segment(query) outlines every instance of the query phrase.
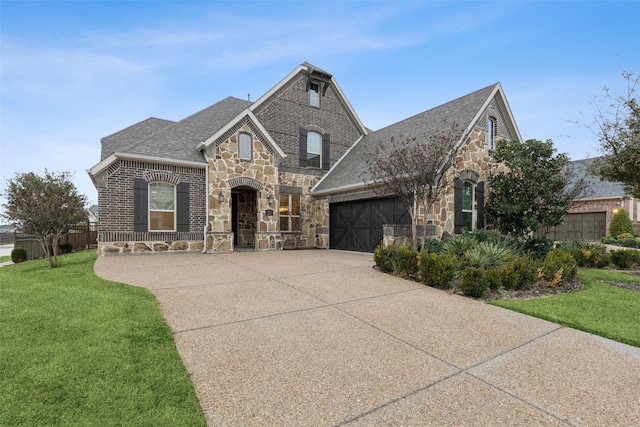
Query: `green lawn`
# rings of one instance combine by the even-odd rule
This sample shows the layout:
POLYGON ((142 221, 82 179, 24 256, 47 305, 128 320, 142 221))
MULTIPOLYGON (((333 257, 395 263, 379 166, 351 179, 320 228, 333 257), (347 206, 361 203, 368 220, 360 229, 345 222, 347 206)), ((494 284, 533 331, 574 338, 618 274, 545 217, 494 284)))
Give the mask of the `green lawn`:
POLYGON ((640 347, 640 292, 601 283, 598 281, 633 282, 640 282, 640 277, 617 271, 591 269, 579 271, 578 276, 584 283, 584 289, 570 293, 533 299, 510 301, 491 301, 492 304, 551 321, 556 323, 602 336, 614 340, 635 346, 640 347))
POLYGON ((0 268, 0 425, 52 425, 105 426, 128 425, 163 426, 205 426, 205 421, 191 382, 176 349, 170 330, 163 319, 155 298, 148 290, 103 280, 94 275, 93 266, 96 256, 92 250, 61 256, 61 268, 47 269, 47 260, 38 260, 0 268))
POLYGON ((2 263, 6 262, 11 261, 11 256, 0 256, 0 263, 2 263))

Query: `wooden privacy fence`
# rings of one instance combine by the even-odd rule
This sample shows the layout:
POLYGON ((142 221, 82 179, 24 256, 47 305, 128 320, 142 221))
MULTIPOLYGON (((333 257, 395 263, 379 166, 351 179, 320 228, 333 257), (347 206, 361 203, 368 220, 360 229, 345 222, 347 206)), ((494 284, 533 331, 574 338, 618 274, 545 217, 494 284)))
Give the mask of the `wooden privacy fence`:
MULTIPOLYGON (((82 229, 78 228, 71 229, 68 233, 62 236, 59 240, 59 244, 71 241, 73 250, 82 250, 97 246, 97 230, 91 230, 92 227, 85 226, 82 229)), ((47 255, 43 251, 39 240, 34 236, 16 232, 14 235, 14 247, 22 247, 26 249, 28 259, 41 258, 47 255)), ((48 243, 50 247, 53 239, 50 236, 48 243)))
POLYGON ((13 244, 14 242, 14 238, 15 234, 12 230, 11 232, 0 232, 0 244, 2 245, 9 244, 13 244))

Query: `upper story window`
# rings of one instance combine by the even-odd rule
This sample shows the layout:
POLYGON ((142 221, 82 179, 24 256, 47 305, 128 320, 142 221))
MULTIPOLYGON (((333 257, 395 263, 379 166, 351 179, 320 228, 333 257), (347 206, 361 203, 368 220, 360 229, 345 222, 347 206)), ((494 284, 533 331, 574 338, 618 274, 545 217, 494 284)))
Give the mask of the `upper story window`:
POLYGON ((239 158, 243 160, 252 160, 252 140, 251 135, 244 133, 240 133, 238 140, 238 146, 239 158))
POLYGON ((321 164, 322 142, 322 135, 316 132, 310 131, 307 134, 307 157, 306 166, 320 168, 322 163, 321 164))
POLYGON ((487 120, 487 130, 488 144, 488 148, 491 150, 495 149, 495 141, 497 134, 497 122, 495 118, 490 116, 487 120))
POLYGON ((301 228, 300 223, 300 195, 293 195, 281 194, 279 200, 279 209, 280 231, 300 231, 301 228))
POLYGON ((474 199, 474 187, 472 183, 464 181, 462 185, 462 223, 463 227, 470 231, 473 230, 473 215, 474 199))
POLYGON ((175 186, 167 183, 157 183, 149 183, 149 231, 174 231, 176 228, 175 218, 176 220, 176 190, 175 186))
POLYGON ((311 82, 309 88, 309 93, 310 105, 315 107, 319 107, 320 102, 319 95, 319 85, 316 83, 311 82))

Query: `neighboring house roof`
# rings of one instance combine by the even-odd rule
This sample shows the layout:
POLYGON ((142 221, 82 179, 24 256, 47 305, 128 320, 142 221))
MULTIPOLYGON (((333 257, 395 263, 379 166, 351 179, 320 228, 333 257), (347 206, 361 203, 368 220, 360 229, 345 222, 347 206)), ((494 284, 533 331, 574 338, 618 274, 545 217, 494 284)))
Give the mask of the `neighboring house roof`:
POLYGON ((368 168, 365 153, 380 141, 385 143, 391 141, 391 138, 402 139, 410 139, 415 137, 419 140, 427 141, 429 136, 442 129, 443 123, 456 123, 466 134, 478 119, 479 115, 500 88, 500 84, 496 83, 479 90, 416 115, 369 134, 365 136, 351 148, 326 176, 317 184, 313 191, 315 194, 357 188, 365 185, 366 176, 362 176, 359 171, 366 172, 368 168))
POLYGON ((108 136, 101 139, 102 144, 101 159, 102 160, 123 148, 128 146, 153 134, 170 125, 176 123, 173 121, 151 117, 108 136))
POLYGON ((589 167, 596 158, 590 158, 570 162, 573 172, 570 178, 570 185, 576 182, 580 179, 584 179, 587 187, 586 192, 587 196, 578 198, 577 200, 599 199, 610 198, 621 198, 625 196, 624 185, 618 182, 613 182, 601 180, 598 176, 594 175, 589 171, 589 167))

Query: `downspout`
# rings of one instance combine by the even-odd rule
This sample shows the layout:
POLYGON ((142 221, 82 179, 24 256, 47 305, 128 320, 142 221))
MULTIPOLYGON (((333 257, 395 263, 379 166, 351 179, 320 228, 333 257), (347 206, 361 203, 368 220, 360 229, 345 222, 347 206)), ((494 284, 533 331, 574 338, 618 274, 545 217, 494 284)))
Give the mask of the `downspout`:
POLYGON ((203 254, 207 252, 207 231, 209 224, 208 225, 209 207, 209 178, 208 180, 209 172, 209 158, 206 153, 206 149, 202 151, 206 160, 207 164, 205 176, 205 225, 203 231, 203 254))

